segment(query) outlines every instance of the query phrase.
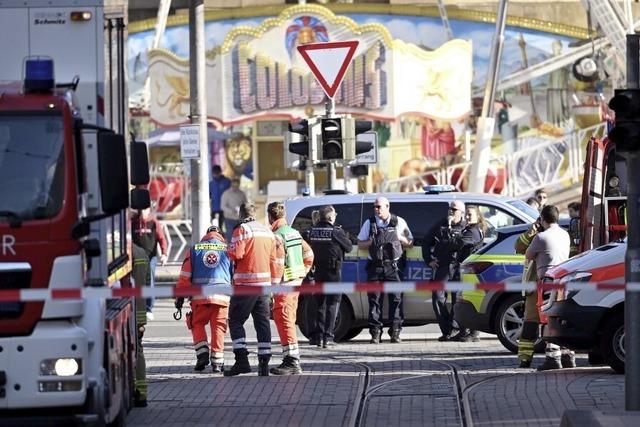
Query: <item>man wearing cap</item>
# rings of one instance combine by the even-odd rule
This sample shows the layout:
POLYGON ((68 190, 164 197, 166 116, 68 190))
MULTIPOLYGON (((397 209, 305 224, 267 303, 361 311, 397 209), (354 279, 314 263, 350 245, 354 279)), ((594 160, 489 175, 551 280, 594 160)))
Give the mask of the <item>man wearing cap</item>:
MULTIPOLYGON (((464 218, 465 214, 465 204, 459 200, 455 200, 450 203, 448 215, 446 220, 432 237, 426 241, 422 248, 423 261, 432 269, 432 280, 437 281, 459 280, 459 266, 456 260, 456 238, 460 236, 467 224, 464 218)), ((455 304, 455 292, 451 292, 451 310, 447 308, 448 293, 444 291, 433 291, 432 296, 432 303, 435 314, 443 336, 438 338, 439 341, 451 341, 454 325, 453 308, 455 304)))

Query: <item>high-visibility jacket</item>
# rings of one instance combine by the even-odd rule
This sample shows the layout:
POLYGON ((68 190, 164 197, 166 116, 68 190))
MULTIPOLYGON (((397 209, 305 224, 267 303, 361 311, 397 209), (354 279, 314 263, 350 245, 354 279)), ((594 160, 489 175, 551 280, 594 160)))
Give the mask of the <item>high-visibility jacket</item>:
POLYGON ((228 253, 231 259, 235 264, 233 278, 233 285, 269 286, 273 283, 279 283, 283 274, 283 265, 277 261, 277 245, 275 236, 267 227, 250 218, 238 225, 233 231, 231 243, 229 246, 228 253))
MULTIPOLYGON (((232 272, 231 267, 231 262, 227 253, 227 245, 223 236, 216 232, 206 233, 201 242, 195 245, 187 253, 183 262, 177 285, 178 288, 188 287, 193 285, 208 286, 230 285, 232 272)), ((222 294, 215 294, 207 296, 194 296, 190 299, 192 305, 204 304, 211 303, 227 307, 230 301, 230 296, 222 294)))
POLYGON ((278 242, 277 250, 278 262, 284 267, 283 272, 282 281, 284 285, 299 286, 302 281, 312 267, 314 258, 313 250, 302 237, 299 232, 287 224, 285 218, 280 218, 272 223, 271 226, 278 242))

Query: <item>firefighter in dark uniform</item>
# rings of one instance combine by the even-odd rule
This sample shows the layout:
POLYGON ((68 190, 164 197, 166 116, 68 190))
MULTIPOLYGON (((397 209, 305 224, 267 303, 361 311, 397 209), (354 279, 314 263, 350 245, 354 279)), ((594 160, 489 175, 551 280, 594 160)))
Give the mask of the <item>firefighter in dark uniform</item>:
MULTIPOLYGON (((320 282, 341 282, 341 271, 344 254, 351 251, 353 244, 342 227, 334 225, 337 214, 333 206, 328 205, 319 210, 319 222, 308 231, 308 241, 315 255, 314 264, 314 280, 320 282)), ((313 296, 318 306, 313 334, 313 339, 317 346, 325 348, 334 346, 334 331, 341 295, 327 295, 322 294, 313 296)))
MULTIPOLYGON (((145 326, 147 322, 146 311, 146 301, 142 298, 136 298, 136 325, 138 330, 137 337, 136 366, 136 372, 134 402, 136 407, 147 407, 147 393, 146 366, 143 349, 142 340, 145 330, 145 326)), ((136 244, 132 244, 133 265, 132 272, 133 279, 136 287, 139 288, 150 285, 151 269, 150 271, 149 259, 145 250, 136 244)))

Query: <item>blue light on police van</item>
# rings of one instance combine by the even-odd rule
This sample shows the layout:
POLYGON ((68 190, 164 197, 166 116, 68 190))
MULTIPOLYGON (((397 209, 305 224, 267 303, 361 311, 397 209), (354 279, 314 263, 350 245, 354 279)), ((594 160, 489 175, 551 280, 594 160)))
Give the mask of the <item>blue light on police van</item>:
POLYGON ((444 185, 425 185, 423 188, 424 192, 428 194, 436 194, 450 192, 456 192, 457 189, 454 185, 450 185, 446 184, 444 185))
POLYGON ((25 59, 24 86, 24 91, 28 93, 33 92, 51 92, 54 88, 54 64, 52 59, 47 57, 29 57, 25 59))

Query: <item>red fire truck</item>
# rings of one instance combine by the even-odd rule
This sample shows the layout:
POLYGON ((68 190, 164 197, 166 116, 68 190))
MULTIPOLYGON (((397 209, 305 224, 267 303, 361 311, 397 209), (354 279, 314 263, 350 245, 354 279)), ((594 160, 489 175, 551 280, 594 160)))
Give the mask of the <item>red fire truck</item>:
MULTIPOLYGON (((127 208, 141 209, 148 206, 148 190, 129 188, 149 180, 145 145, 134 142, 127 148, 127 97, 125 72, 127 2, 84 0, 49 2, 45 1, 0 2, 0 48, 3 58, 0 68, 0 81, 13 80, 0 86, 0 289, 40 288, 49 290, 90 287, 129 287, 131 268, 127 208)), ((124 298, 104 300, 90 298, 0 302, 0 425, 22 420, 20 425, 32 425, 25 418, 45 417, 48 423, 65 426, 77 421, 100 424, 121 424, 132 403, 135 374, 136 335, 134 299, 124 298)))

